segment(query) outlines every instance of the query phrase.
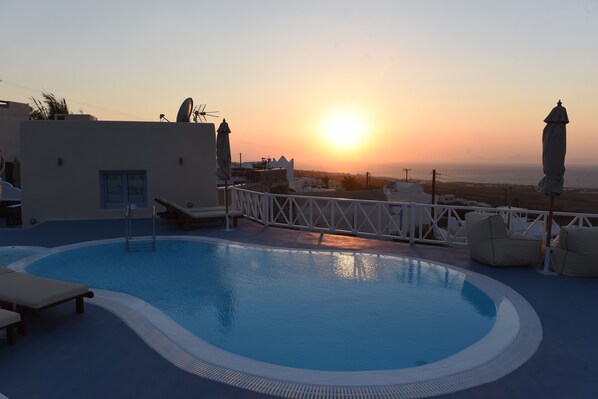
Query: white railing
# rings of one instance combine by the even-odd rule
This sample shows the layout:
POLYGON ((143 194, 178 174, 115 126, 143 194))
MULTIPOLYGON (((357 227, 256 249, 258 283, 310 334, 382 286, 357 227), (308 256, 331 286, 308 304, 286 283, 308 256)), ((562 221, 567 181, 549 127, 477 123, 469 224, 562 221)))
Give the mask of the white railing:
MULTIPOLYGON (((246 218, 264 225, 298 229, 323 233, 340 234, 406 241, 412 244, 423 243, 457 246, 467 244, 464 219, 465 213, 475 211, 501 214, 509 230, 538 238, 544 238, 547 211, 441 205, 331 198, 297 195, 286 195, 256 192, 238 188, 231 188, 231 208, 245 213, 246 218)), ((598 226, 598 214, 586 214, 563 212, 554 212, 553 239, 558 235, 559 227, 584 226, 598 226)))

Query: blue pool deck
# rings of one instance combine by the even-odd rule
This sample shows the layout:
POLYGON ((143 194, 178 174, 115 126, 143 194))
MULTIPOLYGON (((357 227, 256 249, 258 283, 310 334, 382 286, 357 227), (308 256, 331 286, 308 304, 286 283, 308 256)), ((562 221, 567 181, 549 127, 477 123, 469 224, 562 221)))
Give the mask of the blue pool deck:
MULTIPOLYGON (((538 351, 521 367, 497 381, 440 397, 447 398, 598 398, 598 279, 541 275, 531 268, 514 268, 498 269, 479 264, 469 258, 467 250, 420 245, 412 247, 405 243, 310 233, 276 228, 266 228, 242 219, 234 232, 224 232, 219 226, 200 228, 187 233, 157 220, 157 235, 191 235, 222 238, 233 241, 291 248, 333 248, 411 256, 451 264, 477 272, 502 282, 521 294, 533 307, 540 318, 544 335, 538 351)), ((16 345, 10 346, 0 339, 0 394, 12 399, 42 398, 264 398, 268 396, 199 377, 177 368, 144 343, 125 323, 105 309, 87 303, 84 315, 75 314, 72 302, 44 311, 38 316, 24 316, 30 334, 18 337, 16 345)), ((91 240, 124 237, 124 223, 121 219, 102 221, 82 221, 50 222, 28 229, 0 229, 0 246, 35 246, 52 247, 91 240)), ((150 220, 134 220, 133 234, 148 235, 151 230, 150 220)))

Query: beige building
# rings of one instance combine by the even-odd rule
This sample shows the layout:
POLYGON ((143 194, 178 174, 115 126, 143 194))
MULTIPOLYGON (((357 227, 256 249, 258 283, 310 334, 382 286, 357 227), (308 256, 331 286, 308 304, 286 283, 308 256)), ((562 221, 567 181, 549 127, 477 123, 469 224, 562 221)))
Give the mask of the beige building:
POLYGON ((11 162, 13 161, 15 156, 19 156, 19 128, 21 121, 29 119, 29 105, 24 103, 20 103, 9 101, 4 101, 0 100, 0 149, 5 160, 11 162))
POLYGON ((134 217, 150 217, 155 197, 163 197, 187 207, 217 206, 216 183, 215 130, 213 123, 118 122, 85 120, 62 120, 58 121, 22 121, 20 128, 21 133, 20 142, 22 194, 22 213, 23 227, 51 220, 123 218, 127 204, 135 205, 134 217))

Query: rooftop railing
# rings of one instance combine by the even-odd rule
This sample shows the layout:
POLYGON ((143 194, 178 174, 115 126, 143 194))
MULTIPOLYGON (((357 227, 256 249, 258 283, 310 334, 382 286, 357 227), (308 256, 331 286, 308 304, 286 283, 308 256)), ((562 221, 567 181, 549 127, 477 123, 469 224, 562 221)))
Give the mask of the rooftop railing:
MULTIPOLYGON (((355 236, 404 241, 411 244, 422 243, 452 246, 467 246, 467 241, 464 218, 466 213, 474 211, 499 214, 510 231, 542 239, 545 237, 545 229, 548 212, 543 210, 531 210, 516 208, 497 208, 423 204, 402 202, 359 200, 298 195, 287 195, 257 192, 234 187, 231 190, 231 208, 243 212, 246 218, 266 226, 273 226, 332 234, 343 234, 355 236)), ((566 212, 553 212, 552 240, 557 240, 560 228, 573 226, 586 227, 598 226, 598 214, 589 214, 566 212)))

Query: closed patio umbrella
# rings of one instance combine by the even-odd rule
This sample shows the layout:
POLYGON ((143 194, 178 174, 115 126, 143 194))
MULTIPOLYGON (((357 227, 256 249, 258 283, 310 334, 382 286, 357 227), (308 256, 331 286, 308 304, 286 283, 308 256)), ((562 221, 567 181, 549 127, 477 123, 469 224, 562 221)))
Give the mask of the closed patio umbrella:
POLYGON ((562 193, 565 169, 566 139, 566 125, 569 121, 566 109, 562 105, 560 99, 556 105, 544 121, 546 125, 543 131, 542 143, 543 143, 542 163, 543 163, 544 178, 539 182, 538 187, 544 194, 550 196, 550 200, 548 217, 546 223, 546 251, 544 267, 544 274, 549 272, 552 218, 554 203, 554 197, 562 193))
POLYGON ((222 178, 225 182, 225 191, 224 195, 225 205, 225 225, 224 229, 228 231, 232 230, 230 220, 228 209, 228 197, 227 193, 228 189, 228 181, 231 177, 231 156, 229 136, 231 132, 227 122, 224 118, 223 121, 220 125, 217 131, 217 137, 216 150, 218 171, 217 169, 218 177, 222 178))

